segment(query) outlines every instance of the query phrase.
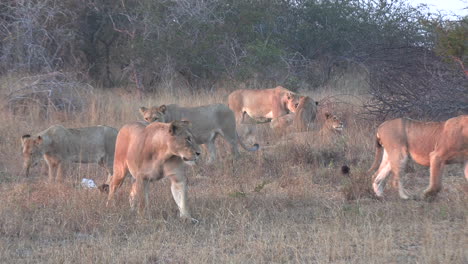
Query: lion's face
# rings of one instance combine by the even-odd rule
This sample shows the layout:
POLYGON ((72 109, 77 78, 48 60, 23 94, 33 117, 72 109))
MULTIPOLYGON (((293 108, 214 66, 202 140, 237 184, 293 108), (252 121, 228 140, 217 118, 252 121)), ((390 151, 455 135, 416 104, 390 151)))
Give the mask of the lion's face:
POLYGON ((325 127, 328 129, 333 130, 339 132, 343 131, 344 127, 344 125, 342 121, 336 115, 328 113, 325 113, 326 120, 325 121, 325 127))
POLYGON ((152 107, 148 108, 144 107, 140 107, 139 111, 146 122, 147 121, 148 123, 155 122, 165 122, 165 117, 166 107, 167 106, 163 105, 159 107, 152 107))
POLYGON ((296 94, 291 92, 288 92, 285 94, 286 106, 290 112, 295 113, 299 105, 300 101, 300 96, 296 94))
POLYGON ((191 123, 188 121, 175 121, 170 123, 170 127, 169 131, 170 137, 167 141, 168 142, 169 150, 172 154, 181 158, 186 163, 190 165, 194 165, 199 156, 201 152, 199 145, 195 143, 195 141, 189 127, 191 123))
POLYGON ((28 176, 30 167, 34 166, 38 163, 41 158, 42 154, 42 146, 43 140, 41 136, 36 137, 38 138, 33 138, 29 135, 23 135, 21 139, 22 145, 23 167, 25 171, 26 175, 24 176, 28 176))

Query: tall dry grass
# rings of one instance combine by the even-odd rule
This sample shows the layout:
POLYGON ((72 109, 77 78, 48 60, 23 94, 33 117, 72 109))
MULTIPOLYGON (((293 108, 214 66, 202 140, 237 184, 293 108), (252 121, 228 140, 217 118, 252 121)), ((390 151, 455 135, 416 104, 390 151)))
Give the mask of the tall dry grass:
MULTIPOLYGON (((467 192, 465 179, 459 166, 448 168, 443 179, 445 188, 434 202, 412 201, 401 201, 394 190, 387 188, 385 201, 374 200, 368 193, 370 182, 366 172, 373 159, 373 124, 355 117, 361 99, 357 90, 345 86, 346 95, 336 96, 330 88, 308 94, 317 100, 335 97, 346 103, 333 105, 345 121, 346 130, 343 134, 325 139, 314 133, 303 135, 301 139, 267 147, 255 153, 243 153, 238 160, 231 160, 227 144, 218 139, 219 152, 217 165, 202 164, 187 169, 189 181, 189 201, 195 218, 200 220, 200 224, 192 225, 179 221, 177 208, 170 194, 168 181, 162 180, 151 185, 151 201, 144 217, 138 217, 131 212, 128 203, 129 179, 118 192, 116 206, 105 207, 106 196, 97 191, 80 188, 79 181, 84 177, 93 179, 99 183, 105 181, 105 172, 96 165, 71 165, 64 183, 49 183, 38 167, 33 170, 31 179, 24 179, 19 175, 21 162, 19 137, 23 134, 38 132, 56 123, 74 127, 102 124, 120 128, 123 124, 140 119, 137 107, 167 103, 177 103, 188 106, 225 102, 229 89, 213 93, 173 94, 162 92, 142 99, 112 90, 105 91, 95 90, 85 111, 66 118, 59 117, 43 121, 33 110, 25 116, 13 116, 3 110, 0 121, 0 262, 7 263, 288 263, 468 263, 467 192), (352 169, 349 175, 341 175, 341 167, 344 163, 352 169)), ((417 167, 415 171, 404 177, 409 190, 421 191, 429 181, 427 169, 417 167)), ((5 94, 11 81, 4 78, 0 83, 0 91, 5 94)))

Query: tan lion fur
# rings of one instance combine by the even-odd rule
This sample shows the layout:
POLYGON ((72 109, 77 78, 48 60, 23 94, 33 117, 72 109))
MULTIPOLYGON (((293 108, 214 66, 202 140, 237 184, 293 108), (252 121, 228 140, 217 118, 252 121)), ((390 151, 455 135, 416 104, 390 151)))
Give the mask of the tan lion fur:
POLYGON ((374 162, 369 171, 370 172, 376 169, 380 158, 383 157, 379 168, 373 177, 375 179, 373 185, 374 190, 377 196, 382 196, 387 177, 391 171, 394 176, 394 184, 398 186, 400 197, 404 199, 410 198, 401 184, 400 179, 400 173, 404 172, 407 162, 409 158, 421 165, 430 167, 430 183, 428 187, 424 192, 424 197, 435 196, 441 189, 441 176, 443 168, 445 164, 461 163, 465 166, 464 173, 468 181, 468 115, 463 115, 441 122, 422 122, 404 118, 396 119, 384 122, 378 127, 376 135, 376 150, 374 162))
POLYGON ((230 144, 233 155, 237 157, 239 153, 237 142, 247 151, 256 151, 260 147, 256 144, 250 148, 246 147, 237 134, 235 118, 233 113, 225 104, 217 104, 195 107, 182 107, 175 104, 170 104, 157 107, 140 107, 140 113, 147 122, 170 122, 176 120, 187 120, 191 122, 192 126, 191 130, 197 144, 206 144, 210 155, 208 162, 213 162, 216 158, 216 152, 215 139, 220 134, 230 144))
POLYGON ((308 96, 301 96, 295 113, 291 113, 275 118, 271 120, 270 127, 278 133, 293 132, 300 132, 309 130, 311 125, 315 120, 317 112, 317 107, 318 103, 314 101, 308 96))
POLYGON ((327 137, 332 135, 341 133, 344 129, 344 125, 341 119, 337 115, 328 113, 324 114, 325 118, 323 124, 320 125, 321 122, 317 122, 316 117, 317 112, 316 107, 313 107, 314 103, 307 103, 308 107, 302 109, 300 103, 297 109, 299 110, 295 113, 291 113, 281 117, 272 120, 270 126, 274 130, 277 135, 282 135, 289 134, 297 132, 304 132, 319 129, 319 135, 323 137, 327 137))
POLYGON ((244 121, 244 113, 255 119, 266 119, 264 118, 273 119, 287 114, 290 112, 295 112, 299 102, 299 95, 280 86, 275 88, 258 90, 241 89, 233 92, 228 96, 228 103, 229 107, 234 113, 238 124, 243 123, 244 121))
POLYGON ((34 165, 43 157, 48 164, 49 174, 49 181, 58 180, 62 180, 63 176, 63 162, 86 163, 96 163, 105 168, 108 173, 107 183, 112 175, 112 169, 114 157, 115 143, 118 131, 114 128, 106 126, 98 126, 78 128, 66 128, 60 125, 54 125, 34 136, 28 135, 23 135, 21 139, 22 144, 23 166, 26 178, 29 174, 30 167, 34 165))
POLYGON ((323 125, 320 130, 320 135, 325 136, 343 132, 344 126, 343 122, 337 115, 326 112, 324 115, 325 115, 325 121, 323 125))
POLYGON ((184 162, 193 165, 200 154, 200 149, 194 140, 189 128, 189 121, 174 121, 168 124, 157 122, 147 125, 140 122, 131 123, 122 127, 117 136, 113 177, 109 187, 108 202, 112 201, 115 191, 122 183, 129 172, 135 180, 132 186, 130 194, 130 202, 132 209, 139 203, 139 212, 142 213, 145 206, 148 202, 148 183, 153 180, 158 180, 164 177, 170 178, 171 184, 171 191, 174 199, 179 208, 181 218, 192 219, 187 204, 187 181, 184 170, 184 162))

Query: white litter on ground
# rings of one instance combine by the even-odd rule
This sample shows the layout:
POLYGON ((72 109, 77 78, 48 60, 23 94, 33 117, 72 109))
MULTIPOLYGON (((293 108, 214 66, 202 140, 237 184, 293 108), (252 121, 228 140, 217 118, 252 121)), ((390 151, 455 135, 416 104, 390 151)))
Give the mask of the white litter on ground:
POLYGON ((93 188, 97 188, 97 186, 93 180, 91 179, 83 178, 81 182, 81 186, 84 188, 93 189, 93 188))

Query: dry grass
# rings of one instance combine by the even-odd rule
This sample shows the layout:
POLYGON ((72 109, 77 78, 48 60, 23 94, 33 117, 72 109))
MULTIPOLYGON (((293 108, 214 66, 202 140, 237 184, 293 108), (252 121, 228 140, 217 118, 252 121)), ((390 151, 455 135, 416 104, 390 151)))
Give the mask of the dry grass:
MULTIPOLYGON (((355 111, 356 102, 350 100, 350 108, 342 107, 347 127, 345 134, 326 140, 307 134, 302 140, 289 142, 279 147, 271 147, 255 153, 244 153, 239 160, 231 161, 227 145, 219 139, 219 164, 208 166, 203 163, 187 170, 189 181, 189 200, 194 216, 201 221, 195 226, 178 220, 177 209, 170 194, 168 181, 164 180, 151 184, 151 202, 145 217, 137 217, 130 211, 127 199, 129 191, 129 179, 117 193, 117 206, 105 208, 105 196, 94 190, 86 190, 79 187, 80 178, 92 178, 99 183, 105 180, 105 172, 94 165, 73 165, 64 184, 48 184, 38 168, 34 169, 29 180, 18 177, 21 163, 19 138, 21 134, 40 131, 55 123, 76 127, 89 125, 104 124, 119 128, 125 123, 139 119, 138 106, 171 103, 194 105, 226 101, 227 91, 212 94, 182 95, 176 96, 164 93, 140 100, 130 95, 120 95, 112 91, 95 91, 89 102, 89 109, 62 122, 57 120, 39 121, 34 115, 18 117, 5 113, 1 115, 0 144, 0 262, 9 263, 298 263, 467 263, 467 185, 459 165, 449 168, 444 175, 445 189, 434 202, 412 201, 401 201, 390 187, 386 191, 387 198, 383 202, 366 195, 370 185, 366 172, 373 158, 372 124, 353 118, 346 110, 355 111), (343 163, 351 167, 351 175, 343 176, 340 170, 343 163)), ((408 189, 420 192, 428 183, 428 170, 420 167, 405 178, 408 189)), ((317 100, 329 96, 328 92, 310 94, 317 100)), ((8 79, 0 83, 0 91, 7 91, 8 79)))

